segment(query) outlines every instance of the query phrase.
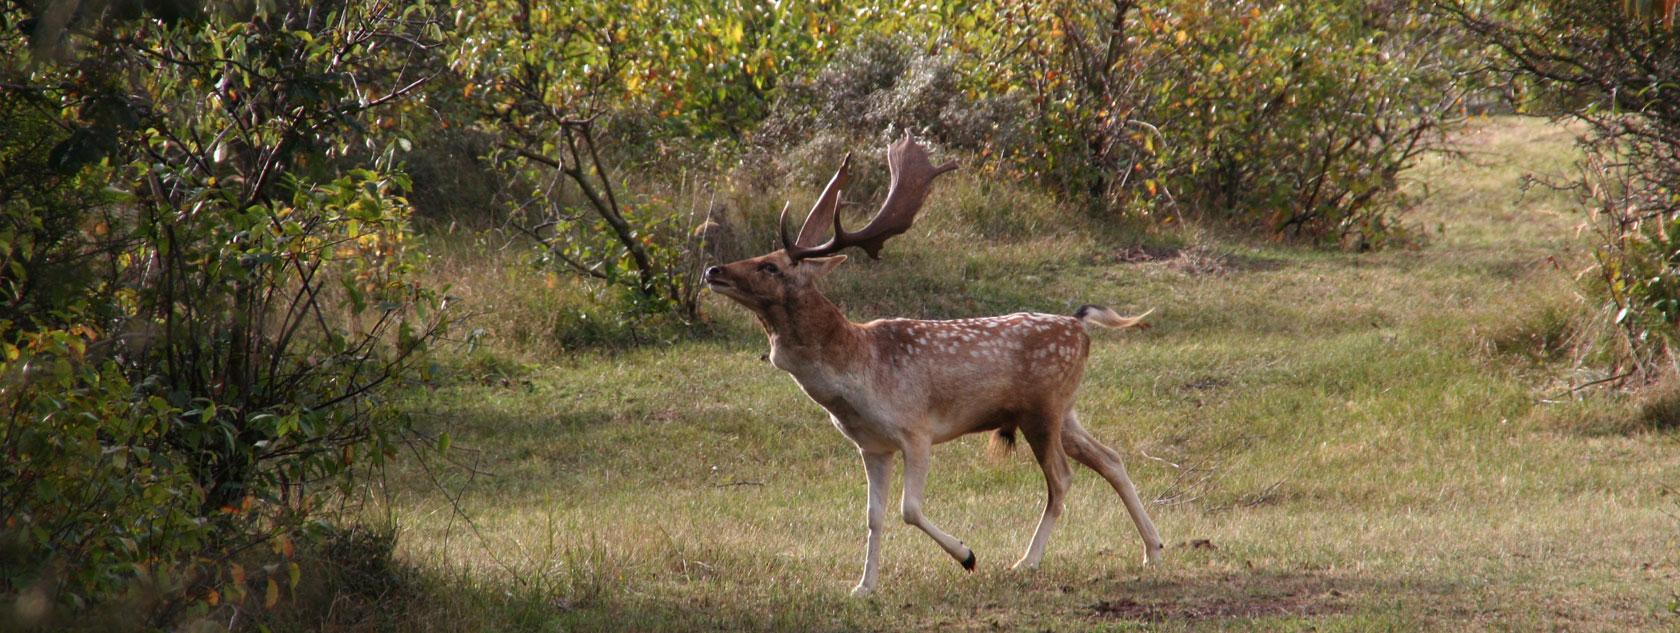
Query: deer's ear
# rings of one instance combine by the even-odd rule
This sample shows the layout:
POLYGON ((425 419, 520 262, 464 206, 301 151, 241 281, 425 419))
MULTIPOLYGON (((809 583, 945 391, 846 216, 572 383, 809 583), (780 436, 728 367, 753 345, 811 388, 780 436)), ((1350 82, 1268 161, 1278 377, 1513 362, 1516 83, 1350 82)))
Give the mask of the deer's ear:
POLYGON ((808 276, 813 279, 819 279, 824 277, 834 269, 847 260, 847 255, 835 255, 826 257, 810 258, 799 261, 801 268, 806 268, 808 276))

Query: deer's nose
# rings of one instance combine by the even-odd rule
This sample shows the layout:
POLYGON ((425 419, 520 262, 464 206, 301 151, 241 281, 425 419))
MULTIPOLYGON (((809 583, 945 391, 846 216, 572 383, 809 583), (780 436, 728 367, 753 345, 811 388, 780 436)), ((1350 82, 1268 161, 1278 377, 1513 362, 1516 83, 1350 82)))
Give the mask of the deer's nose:
POLYGON ((703 276, 706 280, 712 279, 722 274, 722 268, 718 266, 713 266, 706 269, 703 276))

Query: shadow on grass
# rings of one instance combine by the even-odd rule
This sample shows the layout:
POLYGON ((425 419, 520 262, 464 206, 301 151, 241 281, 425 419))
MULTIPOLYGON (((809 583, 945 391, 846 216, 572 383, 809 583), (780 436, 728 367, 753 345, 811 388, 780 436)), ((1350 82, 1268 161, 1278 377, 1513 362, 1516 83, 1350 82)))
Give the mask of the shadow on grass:
MULTIPOLYGON (((579 577, 578 573, 535 574, 510 581, 485 580, 468 571, 437 570, 391 559, 395 540, 385 540, 345 552, 335 546, 302 553, 303 581, 293 594, 275 605, 258 608, 248 599, 242 608, 230 604, 184 626, 185 630, 227 630, 216 626, 232 619, 243 630, 267 630, 279 633, 314 631, 488 632, 511 631, 730 630, 742 631, 811 630, 820 623, 794 609, 781 613, 730 604, 726 596, 699 604, 645 597, 620 585, 624 579, 579 577)), ((343 533, 362 533, 361 528, 350 528, 343 533)))
POLYGON ((437 574, 401 566, 401 591, 375 595, 346 586, 317 595, 321 599, 257 620, 275 631, 730 631, 917 630, 933 626, 958 629, 1083 628, 1108 622, 1225 627, 1243 624, 1342 617, 1417 620, 1455 617, 1450 587, 1305 571, 1248 571, 1150 577, 1084 586, 1058 586, 1041 576, 995 576, 974 595, 950 595, 950 588, 898 586, 871 600, 850 599, 842 590, 813 595, 806 587, 772 599, 754 587, 739 595, 724 586, 701 592, 665 592, 657 583, 644 586, 579 587, 563 582, 488 583, 462 574, 437 574), (1440 608, 1398 610, 1400 603, 1429 603, 1440 608))
POLYGON ((1637 414, 1634 419, 1633 431, 1667 432, 1680 429, 1680 386, 1670 386, 1647 398, 1641 403, 1637 414))
POLYGON ((1551 425, 1562 430, 1587 437, 1630 436, 1649 433, 1664 434, 1680 431, 1680 383, 1670 381, 1630 394, 1599 394, 1566 405, 1544 415, 1551 425))

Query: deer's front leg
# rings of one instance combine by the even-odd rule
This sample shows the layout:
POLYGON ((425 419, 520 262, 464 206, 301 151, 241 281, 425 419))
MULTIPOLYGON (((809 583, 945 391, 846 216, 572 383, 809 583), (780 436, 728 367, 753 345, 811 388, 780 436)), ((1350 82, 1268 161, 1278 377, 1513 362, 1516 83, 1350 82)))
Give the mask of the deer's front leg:
POLYGON ((892 453, 862 452, 868 485, 867 506, 867 534, 866 557, 863 575, 851 594, 855 596, 864 596, 870 594, 876 587, 878 575, 880 543, 884 528, 885 499, 890 479, 892 453))
POLYGON ((934 539, 940 546, 970 572, 975 569, 976 559, 972 550, 960 541, 941 530, 923 515, 922 506, 925 485, 931 461, 931 445, 925 440, 910 442, 904 449, 905 471, 903 481, 902 511, 905 522, 921 529, 934 539))

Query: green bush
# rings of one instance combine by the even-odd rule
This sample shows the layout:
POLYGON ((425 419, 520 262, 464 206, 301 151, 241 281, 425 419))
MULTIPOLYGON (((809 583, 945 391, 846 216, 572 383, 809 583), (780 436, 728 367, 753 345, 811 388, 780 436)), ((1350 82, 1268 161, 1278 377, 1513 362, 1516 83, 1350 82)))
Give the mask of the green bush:
POLYGON ((1357 1, 1306 4, 1256 1, 1216 4, 1119 0, 1104 3, 1030 2, 1008 4, 969 44, 986 64, 990 91, 1027 91, 1039 133, 1035 151, 1021 161, 1030 171, 1112 207, 1158 216, 1194 213, 1315 239, 1341 240, 1357 247, 1379 246, 1393 235, 1396 217, 1404 208, 1396 177, 1425 152, 1438 147, 1459 103, 1453 84, 1460 62, 1436 46, 1445 29, 1436 18, 1402 7, 1380 7, 1357 1), (992 50, 1013 50, 1013 55, 989 55, 992 50))
POLYGON ((1187 208, 1312 238, 1330 238, 1358 248, 1378 247, 1394 237, 1405 238, 1395 223, 1406 206, 1398 185, 1399 175, 1425 152, 1440 147, 1461 95, 1452 58, 1434 49, 1432 16, 1405 11, 1368 12, 1364 2, 1313 3, 1234 3, 1201 15, 1158 15, 1144 20, 1174 62, 1149 64, 1155 95, 1149 102, 1164 107, 1145 120, 1160 122, 1155 129, 1131 133, 1146 144, 1158 129, 1160 146, 1154 165, 1160 188, 1187 208), (1180 45, 1177 33, 1188 33, 1180 45))
POLYGON ((159 396, 138 399, 117 363, 88 362, 86 355, 92 332, 80 327, 73 330, 37 330, 12 343, 0 345, 6 360, 0 362, 0 374, 7 402, 0 409, 10 421, 0 425, 0 444, 8 456, 0 466, 0 479, 7 484, 0 498, 6 509, 0 544, 0 589, 31 589, 55 597, 64 586, 63 600, 80 607, 90 598, 115 595, 127 589, 127 582, 145 572, 145 560, 201 550, 208 539, 210 526, 202 523, 204 494, 173 450, 154 450, 182 412, 159 396))
POLYGON ((0 194, 0 306, 0 493, 0 595, 39 625, 58 628, 85 605, 116 604, 139 610, 124 626, 165 626, 238 600, 270 606, 281 589, 298 581, 286 565, 248 574, 237 560, 257 545, 285 543, 332 484, 348 484, 358 466, 377 463, 393 451, 406 426, 381 399, 389 387, 413 373, 428 344, 446 326, 440 294, 415 284, 406 179, 394 161, 406 139, 368 133, 382 127, 381 107, 402 103, 418 84, 406 57, 442 34, 425 7, 356 2, 249 7, 113 1, 75 13, 5 5, 0 22, 22 26, 0 35, 6 100, 0 104, 0 129, 27 142, 0 148, 7 186, 0 194))

